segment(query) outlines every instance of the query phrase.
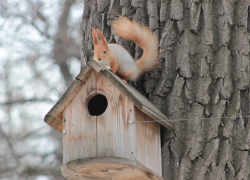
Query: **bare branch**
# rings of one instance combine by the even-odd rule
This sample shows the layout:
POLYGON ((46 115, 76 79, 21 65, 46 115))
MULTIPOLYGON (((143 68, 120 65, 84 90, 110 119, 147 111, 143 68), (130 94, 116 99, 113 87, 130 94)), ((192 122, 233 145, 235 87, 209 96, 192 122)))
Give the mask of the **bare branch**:
POLYGON ((5 140, 6 140, 9 147, 11 151, 11 153, 12 153, 15 160, 18 165, 20 165, 21 164, 19 160, 15 154, 14 149, 12 142, 10 142, 10 140, 8 136, 2 131, 1 124, 0 125, 0 133, 5 140))
POLYGON ((21 175, 19 176, 26 175, 32 176, 37 175, 48 175, 52 176, 56 178, 58 177, 62 177, 60 168, 58 167, 51 167, 39 168, 35 167, 33 168, 29 166, 25 165, 20 165, 22 166, 9 168, 1 169, 0 170, 0 178, 3 178, 10 177, 16 174, 21 175))
POLYGON ((34 98, 30 99, 24 99, 9 101, 1 103, 0 104, 1 105, 9 105, 18 104, 22 104, 28 102, 52 102, 53 104, 53 101, 49 99, 39 99, 34 98))
MULTIPOLYGON (((56 40, 55 38, 54 48, 53 53, 54 51, 54 58, 59 66, 60 66, 62 74, 63 74, 67 87, 69 87, 72 82, 73 78, 72 78, 67 65, 66 62, 70 56, 69 49, 77 49, 75 48, 71 48, 72 46, 71 42, 72 43, 71 39, 72 39, 68 34, 68 30, 69 28, 67 22, 67 21, 69 14, 70 9, 75 0, 66 0, 64 4, 64 5, 61 16, 59 21, 58 34, 56 40)), ((79 58, 80 56, 80 48, 79 50, 79 58)))

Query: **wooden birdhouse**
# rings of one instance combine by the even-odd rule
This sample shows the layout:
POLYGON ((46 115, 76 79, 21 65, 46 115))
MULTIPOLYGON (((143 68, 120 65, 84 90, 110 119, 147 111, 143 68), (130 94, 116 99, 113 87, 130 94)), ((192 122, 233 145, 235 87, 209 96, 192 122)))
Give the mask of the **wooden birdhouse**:
POLYGON ((150 179, 155 180, 161 179, 162 170, 161 153, 160 128, 160 123, 171 131, 175 129, 171 123, 161 120, 167 120, 167 117, 162 113, 149 101, 137 91, 129 85, 125 84, 122 80, 105 67, 93 60, 90 60, 84 69, 82 69, 76 79, 65 93, 45 117, 45 122, 49 125, 63 134, 63 164, 61 168, 62 173, 65 178, 73 180, 78 179, 98 179, 109 180, 107 179, 127 180, 131 179, 144 180, 150 179))

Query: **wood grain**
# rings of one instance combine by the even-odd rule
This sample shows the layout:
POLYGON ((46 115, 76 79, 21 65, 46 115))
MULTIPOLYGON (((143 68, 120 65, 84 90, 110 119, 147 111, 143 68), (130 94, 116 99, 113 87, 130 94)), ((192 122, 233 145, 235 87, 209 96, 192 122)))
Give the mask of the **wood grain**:
POLYGON ((69 162, 62 165, 61 169, 63 176, 70 180, 74 180, 76 177, 80 179, 86 179, 115 180, 163 180, 160 176, 150 170, 135 160, 129 160, 124 158, 114 157, 97 157, 93 158, 87 158, 74 160, 69 162))
POLYGON ((159 123, 155 122, 151 122, 154 120, 152 118, 146 115, 146 120, 145 139, 146 139, 145 144, 145 149, 146 155, 145 157, 146 161, 145 166, 146 166, 153 171, 159 174, 160 175, 162 174, 162 170, 161 168, 162 164, 161 159, 161 153, 160 134, 160 127, 159 123))
POLYGON ((153 121, 150 117, 134 106, 132 102, 107 79, 98 73, 94 72, 70 104, 64 111, 64 128, 67 132, 64 136, 64 163, 80 158, 97 157, 119 157, 131 160, 137 159, 142 165, 149 168, 161 176, 161 164, 160 141, 160 136, 159 125, 157 122, 153 123, 147 123, 144 121, 153 121), (104 113, 99 116, 91 116, 89 113, 87 108, 88 100, 96 94, 102 94, 107 98, 108 104, 107 108, 104 113), (139 122, 135 124, 130 124, 128 120, 137 121, 139 122))
POLYGON ((64 111, 63 114, 63 120, 64 118, 63 124, 63 128, 66 132, 67 133, 63 135, 63 162, 65 162, 69 161, 68 159, 69 155, 71 152, 71 134, 72 136, 71 129, 72 113, 72 103, 70 103, 64 111))
POLYGON ((108 106, 104 114, 97 117, 97 124, 98 152, 98 156, 111 156, 124 157, 129 159, 133 159, 137 157, 136 150, 137 139, 135 135, 135 127, 130 125, 129 122, 130 118, 134 118, 134 107, 132 102, 124 95, 108 80, 98 73, 96 73, 97 81, 96 79, 97 85, 97 93, 103 94, 108 100, 108 106))
MULTIPOLYGON (((150 173, 161 175, 161 171, 160 130, 159 123, 155 122, 152 123, 153 119, 136 107, 134 103, 125 95, 108 79, 96 71, 92 71, 87 78, 88 80, 84 82, 85 84, 64 111, 63 116, 64 129, 66 130, 66 134, 64 134, 64 153, 63 162, 66 163, 81 158, 114 157, 119 157, 138 162, 141 165, 150 169, 150 173), (108 105, 104 113, 98 116, 91 116, 88 111, 88 100, 99 93, 107 97, 108 105), (129 124, 130 120, 138 122, 135 124, 129 124)), ((145 179, 145 173, 133 167, 125 165, 110 162, 106 163, 89 164, 86 166, 78 166, 70 169, 74 172, 78 172, 83 179, 87 178, 101 178, 126 179, 133 178, 140 179, 145 179)), ((65 170, 65 175, 73 174, 69 169, 65 170)), ((79 75, 78 77, 84 78, 79 75)), ((157 112, 155 116, 158 116, 157 112)))
POLYGON ((160 133, 160 127, 158 123, 157 122, 153 122, 152 123, 153 119, 145 114, 137 108, 135 108, 136 114, 136 119, 137 123, 136 124, 137 128, 138 144, 138 161, 144 165, 160 175, 162 174, 161 163, 161 154, 160 133))
POLYGON ((60 132, 62 132, 63 128, 63 112, 68 105, 70 104, 73 99, 78 93, 82 88, 87 80, 91 75, 94 70, 90 67, 92 66, 87 65, 80 73, 76 78, 71 85, 64 94, 59 100, 45 116, 44 120, 45 122, 46 123, 55 129, 60 132))
MULTIPOLYGON (((130 99, 135 105, 138 108, 151 117, 155 120, 168 120, 168 118, 158 109, 144 96, 139 92, 131 86, 126 84, 117 76, 111 72, 105 67, 100 64, 94 60, 91 60, 87 63, 94 69, 99 73, 109 80, 112 84, 130 99)), ((176 130, 173 124, 167 121, 157 121, 171 131, 172 131, 176 130)))
POLYGON ((96 93, 96 79, 94 74, 93 74, 75 97, 70 105, 65 109, 64 114, 64 118, 66 121, 65 127, 66 133, 64 136, 64 154, 63 161, 64 163, 75 159, 87 157, 92 157, 97 156, 96 139, 96 117, 89 115, 86 105, 86 100, 87 102, 88 97, 95 93, 96 93))
MULTIPOLYGON (((65 109, 78 93, 94 72, 94 70, 99 73, 103 76, 122 93, 141 110, 145 113, 151 117, 156 120, 168 120, 168 118, 159 110, 146 98, 140 93, 132 87, 126 84, 118 77, 111 72, 106 68, 94 60, 90 60, 85 68, 84 67, 76 78, 76 79, 60 99, 47 114, 44 121, 49 125, 60 132, 62 132, 63 128, 63 112, 65 109)), ((161 124, 166 127, 171 131, 174 131, 175 129, 174 125, 169 122, 165 121, 157 121, 161 124)))
POLYGON ((146 115, 141 111, 137 108, 135 108, 136 115, 136 119, 135 120, 137 121, 136 125, 137 129, 138 145, 138 161, 143 164, 146 164, 146 153, 145 151, 146 141, 145 137, 146 139, 146 115))

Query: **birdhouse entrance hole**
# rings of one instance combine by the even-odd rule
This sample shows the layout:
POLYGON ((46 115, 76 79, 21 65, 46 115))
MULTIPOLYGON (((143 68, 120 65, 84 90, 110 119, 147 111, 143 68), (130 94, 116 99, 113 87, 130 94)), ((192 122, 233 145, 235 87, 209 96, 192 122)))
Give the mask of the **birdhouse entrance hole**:
POLYGON ((96 94, 92 96, 91 96, 89 100, 88 102, 87 100, 87 104, 88 110, 90 114, 90 115, 94 116, 98 116, 104 113, 108 105, 108 103, 107 99, 104 95, 100 94, 96 94))

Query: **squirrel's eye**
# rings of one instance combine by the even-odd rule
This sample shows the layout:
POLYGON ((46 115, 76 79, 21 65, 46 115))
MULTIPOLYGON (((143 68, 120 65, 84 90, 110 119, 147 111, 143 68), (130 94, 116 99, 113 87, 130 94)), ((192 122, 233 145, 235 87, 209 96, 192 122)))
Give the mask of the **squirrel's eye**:
POLYGON ((106 53, 106 50, 103 52, 106 53))

